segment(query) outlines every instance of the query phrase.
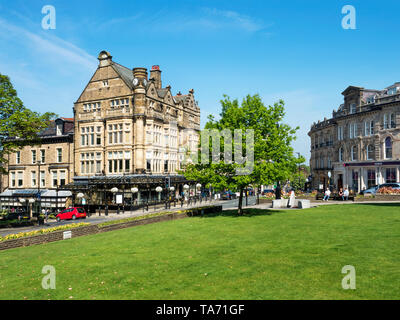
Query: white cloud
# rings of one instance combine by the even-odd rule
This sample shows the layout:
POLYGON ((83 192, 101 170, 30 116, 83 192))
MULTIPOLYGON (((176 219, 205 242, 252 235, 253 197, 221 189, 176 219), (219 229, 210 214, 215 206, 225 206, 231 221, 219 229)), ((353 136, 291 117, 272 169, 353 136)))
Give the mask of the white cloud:
POLYGON ((23 28, 13 25, 2 19, 0 19, 0 37, 8 40, 12 39, 13 42, 18 42, 22 49, 29 49, 34 50, 41 54, 42 56, 40 60, 45 59, 49 59, 49 61, 56 62, 63 65, 65 62, 69 62, 91 70, 95 69, 97 65, 96 62, 96 58, 86 52, 73 44, 69 42, 52 35, 45 35, 44 32, 36 34, 23 28))

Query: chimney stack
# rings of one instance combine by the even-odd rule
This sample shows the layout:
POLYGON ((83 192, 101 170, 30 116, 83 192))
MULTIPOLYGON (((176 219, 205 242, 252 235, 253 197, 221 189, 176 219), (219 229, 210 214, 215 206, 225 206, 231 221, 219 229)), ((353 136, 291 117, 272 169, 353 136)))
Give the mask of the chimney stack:
POLYGON ((150 72, 150 79, 153 79, 154 81, 155 86, 157 89, 161 89, 162 88, 161 75, 161 71, 159 66, 157 65, 153 65, 150 72))

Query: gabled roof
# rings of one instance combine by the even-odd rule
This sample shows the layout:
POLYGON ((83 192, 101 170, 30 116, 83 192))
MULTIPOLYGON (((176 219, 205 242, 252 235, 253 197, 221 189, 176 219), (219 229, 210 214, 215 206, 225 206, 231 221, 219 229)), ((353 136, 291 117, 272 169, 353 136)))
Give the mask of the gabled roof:
POLYGON ((128 86, 129 88, 133 89, 133 79, 134 79, 132 70, 117 63, 113 61, 111 61, 111 65, 112 67, 116 72, 124 81, 128 86))

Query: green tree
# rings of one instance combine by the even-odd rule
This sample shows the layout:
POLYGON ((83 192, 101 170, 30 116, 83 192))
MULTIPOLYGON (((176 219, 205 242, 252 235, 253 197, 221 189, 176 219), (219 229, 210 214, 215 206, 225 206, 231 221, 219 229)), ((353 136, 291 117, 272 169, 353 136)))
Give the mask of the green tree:
POLYGON ((22 101, 18 98, 17 93, 12 84, 8 76, 0 74, 0 161, 1 165, 0 169, 2 173, 6 173, 5 166, 7 162, 7 154, 11 153, 20 148, 27 145, 36 145, 39 141, 38 133, 49 126, 51 120, 52 120, 57 116, 53 113, 47 112, 48 113, 41 114, 30 110, 24 106, 22 101))
MULTIPOLYGON (((197 163, 188 163, 183 172, 186 178, 198 181, 207 187, 211 184, 215 189, 220 190, 225 188, 240 191, 238 210, 238 214, 243 214, 242 206, 244 191, 250 186, 256 187, 262 184, 267 185, 279 181, 287 180, 296 170, 298 164, 304 162, 304 157, 294 157, 291 142, 296 139, 295 134, 298 128, 292 128, 286 124, 282 123, 284 116, 284 104, 282 100, 272 106, 265 107, 259 95, 249 95, 243 99, 241 106, 236 99, 232 101, 228 96, 224 95, 225 99, 221 100, 222 110, 218 121, 213 116, 209 117, 204 130, 217 130, 222 133, 225 129, 233 134, 236 129, 242 129, 242 151, 248 156, 249 151, 255 155, 252 169, 245 174, 238 174, 237 169, 245 170, 247 164, 238 164, 235 158, 232 163, 226 163, 224 151, 224 138, 220 136, 221 156, 219 161, 212 163, 212 139, 208 140, 209 156, 200 151, 197 157, 197 163), (251 146, 246 141, 246 134, 249 134, 249 129, 254 135, 254 142, 251 146), (209 163, 203 162, 208 157, 209 163)), ((237 146, 232 138, 232 151, 237 146)), ((206 134, 203 129, 202 135, 206 134)))

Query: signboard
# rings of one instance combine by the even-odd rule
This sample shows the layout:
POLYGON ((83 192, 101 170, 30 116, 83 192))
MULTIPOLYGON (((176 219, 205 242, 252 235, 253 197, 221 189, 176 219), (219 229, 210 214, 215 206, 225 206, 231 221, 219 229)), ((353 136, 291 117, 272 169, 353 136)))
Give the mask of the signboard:
POLYGON ((117 194, 116 197, 116 204, 122 204, 123 202, 123 195, 121 194, 117 194))
POLYGON ((64 241, 66 239, 70 239, 72 236, 72 231, 67 231, 63 232, 63 237, 64 241))

